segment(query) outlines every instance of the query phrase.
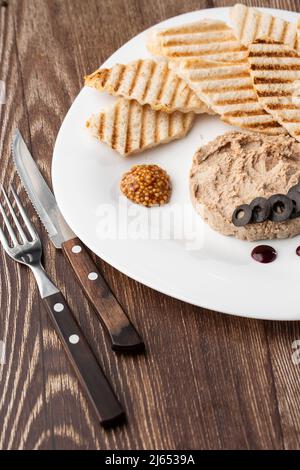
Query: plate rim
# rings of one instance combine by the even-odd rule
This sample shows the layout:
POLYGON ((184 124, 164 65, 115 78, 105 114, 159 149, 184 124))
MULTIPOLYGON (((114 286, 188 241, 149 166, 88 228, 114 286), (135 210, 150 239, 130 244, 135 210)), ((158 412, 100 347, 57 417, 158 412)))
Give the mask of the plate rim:
MULTIPOLYGON (((68 118, 70 112, 75 103, 79 98, 84 88, 84 86, 79 92, 73 101, 62 122, 57 135, 53 151, 53 156, 51 166, 51 175, 54 193, 61 211, 71 228, 89 249, 99 257, 126 276, 156 291, 173 298, 187 303, 203 309, 214 311, 221 314, 229 315, 243 318, 247 318, 263 320, 282 321, 294 321, 300 319, 300 306, 298 315, 290 315, 287 319, 280 311, 277 315, 274 311, 262 314, 249 312, 245 313, 234 312, 232 309, 224 307, 213 307, 206 302, 198 302, 175 292, 168 287, 167 290, 143 278, 143 276, 134 274, 124 266, 115 262, 109 255, 96 253, 89 243, 85 240, 85 236, 81 237, 81 230, 76 228, 70 224, 68 219, 65 215, 57 193, 55 181, 55 156, 59 140, 61 136, 63 127, 65 122, 68 118)), ((167 22, 171 22, 176 19, 199 13, 204 14, 208 14, 216 11, 227 14, 230 7, 216 7, 186 12, 166 19, 145 29, 129 39, 108 57, 99 67, 105 66, 119 50, 126 46, 133 40, 137 39, 151 29, 165 25, 167 22)), ((294 15, 300 15, 300 13, 292 10, 263 7, 254 7, 257 9, 263 11, 281 14, 290 13, 294 15)))

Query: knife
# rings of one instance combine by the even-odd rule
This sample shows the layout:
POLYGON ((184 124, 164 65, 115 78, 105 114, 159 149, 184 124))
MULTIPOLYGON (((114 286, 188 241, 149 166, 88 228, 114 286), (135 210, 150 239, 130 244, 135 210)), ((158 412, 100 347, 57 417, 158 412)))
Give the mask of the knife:
POLYGON ((66 222, 58 207, 56 200, 53 194, 44 179, 31 155, 18 128, 13 135, 12 144, 12 154, 17 171, 28 195, 36 211, 48 233, 50 239, 56 248, 61 249, 69 262, 85 294, 93 306, 110 337, 112 349, 117 352, 136 353, 143 351, 145 347, 143 341, 118 302, 81 241, 76 236, 66 222))

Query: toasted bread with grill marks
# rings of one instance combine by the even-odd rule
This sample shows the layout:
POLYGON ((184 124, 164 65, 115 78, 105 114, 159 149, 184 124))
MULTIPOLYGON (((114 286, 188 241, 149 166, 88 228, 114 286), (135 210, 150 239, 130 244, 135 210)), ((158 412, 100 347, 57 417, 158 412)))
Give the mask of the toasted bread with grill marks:
POLYGON ((165 57, 171 60, 183 60, 193 58, 201 58, 218 61, 240 61, 246 59, 247 55, 247 49, 239 43, 232 29, 225 23, 218 20, 206 19, 200 21, 163 29, 151 30, 147 39, 147 48, 152 54, 165 57))
POLYGON ((87 126, 92 134, 102 142, 106 143, 120 154, 124 156, 143 151, 148 148, 156 146, 185 136, 191 127, 194 119, 194 113, 182 113, 178 111, 169 114, 162 111, 155 111, 148 105, 140 105, 137 101, 120 98, 113 106, 97 115, 93 115, 87 122, 87 126))
POLYGON ((249 46, 249 59, 251 73, 256 91, 260 102, 269 113, 295 138, 300 142, 300 122, 299 91, 300 69, 300 55, 294 50, 284 45, 259 41, 249 46))
POLYGON ((155 61, 150 59, 144 60, 137 60, 124 65, 119 63, 110 68, 100 69, 85 78, 85 84, 101 91, 106 91, 110 94, 138 101, 141 105, 148 104, 155 110, 162 110, 169 113, 174 111, 202 113, 209 112, 207 107, 187 85, 184 81, 168 68, 166 60, 155 61))
POLYGON ((236 4, 230 11, 230 16, 233 22, 236 36, 243 45, 247 46, 254 42, 258 39, 268 41, 281 43, 292 48, 296 48, 297 34, 297 29, 295 24, 273 16, 269 14, 241 4, 236 4))
POLYGON ((214 62, 201 59, 191 59, 179 62, 171 62, 170 66, 175 70, 178 75, 182 77, 201 99, 218 114, 220 115, 222 120, 232 125, 253 131, 276 135, 281 134, 285 132, 276 119, 265 110, 263 104, 259 101, 254 88, 249 68, 248 62, 233 63, 219 62, 214 62))

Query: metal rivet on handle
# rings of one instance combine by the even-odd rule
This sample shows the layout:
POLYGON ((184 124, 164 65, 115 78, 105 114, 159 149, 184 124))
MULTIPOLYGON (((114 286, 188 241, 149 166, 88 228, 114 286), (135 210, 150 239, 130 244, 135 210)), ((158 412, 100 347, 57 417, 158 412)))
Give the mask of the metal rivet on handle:
POLYGON ((82 250, 81 246, 77 245, 74 245, 71 250, 72 252, 76 254, 82 251, 82 250))
POLYGON ((71 335, 69 337, 69 342, 72 344, 77 344, 79 341, 79 336, 75 334, 71 335))
POLYGON ((55 306, 53 307, 56 312, 60 312, 63 311, 64 307, 65 306, 61 303, 57 303, 53 305, 55 306))
POLYGON ((88 279, 91 280, 96 280, 98 278, 98 274, 95 272, 90 272, 88 275, 88 279))

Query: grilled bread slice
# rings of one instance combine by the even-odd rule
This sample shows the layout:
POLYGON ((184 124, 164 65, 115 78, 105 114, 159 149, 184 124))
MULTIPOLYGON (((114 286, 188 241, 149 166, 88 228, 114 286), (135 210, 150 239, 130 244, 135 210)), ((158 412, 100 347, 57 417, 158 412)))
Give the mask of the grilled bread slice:
POLYGON ((113 106, 97 115, 93 115, 87 122, 87 126, 93 135, 119 153, 124 156, 143 151, 148 148, 156 146, 185 136, 193 124, 194 113, 182 113, 178 111, 169 114, 162 111, 155 111, 148 105, 140 105, 137 101, 120 98, 113 106))
POLYGON ((234 25, 234 30, 237 37, 243 45, 247 46, 252 43, 257 39, 262 39, 266 41, 282 43, 292 48, 296 47, 297 33, 296 25, 282 19, 241 4, 237 4, 231 8, 230 15, 234 25))
POLYGON ((300 142, 300 119, 299 94, 300 66, 300 55, 294 50, 285 45, 273 43, 260 42, 249 45, 249 60, 251 72, 255 88, 260 102, 269 113, 295 138, 300 142))
POLYGON ((182 77, 201 99, 217 113, 220 115, 222 120, 232 125, 253 131, 271 134, 275 135, 285 133, 284 129, 280 126, 274 117, 265 110, 263 105, 258 99, 253 85, 248 62, 232 63, 207 61, 202 59, 191 59, 179 62, 171 62, 170 66, 182 77))
POLYGON ((125 65, 117 64, 110 68, 100 69, 85 78, 85 84, 101 91, 105 90, 110 94, 123 97, 127 99, 134 99, 143 105, 148 104, 155 110, 161 110, 167 112, 174 112, 174 111, 202 113, 208 112, 208 108, 186 84, 185 82, 169 69, 166 60, 156 61, 148 59, 146 60, 136 60, 125 65))
POLYGON ((240 61, 247 58, 247 51, 245 47, 241 45, 236 38, 232 29, 222 21, 210 19, 203 20, 183 25, 159 30, 151 30, 147 39, 147 47, 152 54, 166 57, 170 60, 181 60, 200 57, 210 60, 221 61, 240 61))

